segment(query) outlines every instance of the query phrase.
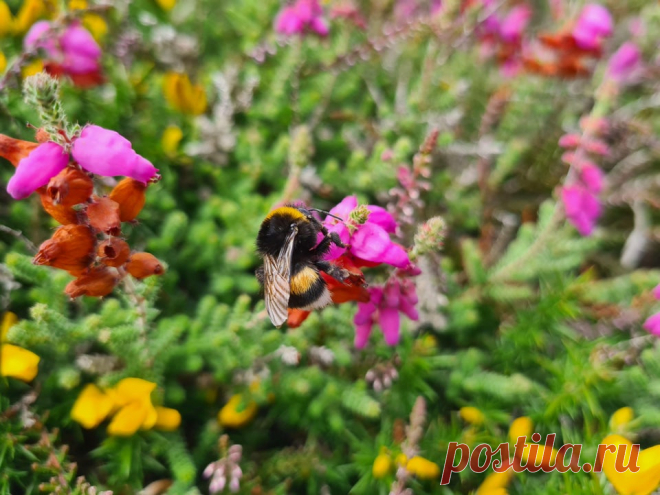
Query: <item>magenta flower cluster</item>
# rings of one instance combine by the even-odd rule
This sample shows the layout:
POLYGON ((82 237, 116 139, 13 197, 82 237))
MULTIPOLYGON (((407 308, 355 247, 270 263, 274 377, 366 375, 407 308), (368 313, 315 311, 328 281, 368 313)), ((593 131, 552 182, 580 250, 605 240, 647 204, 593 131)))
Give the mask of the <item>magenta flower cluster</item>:
POLYGON ((365 223, 355 225, 351 223, 351 213, 359 206, 356 196, 349 196, 332 209, 329 213, 342 220, 327 216, 324 223, 328 231, 337 233, 344 244, 348 245, 347 249, 333 246, 325 259, 332 260, 337 259, 345 253, 349 254, 362 266, 383 263, 399 268, 405 268, 410 264, 410 260, 405 249, 390 239, 390 234, 395 233, 397 228, 396 220, 384 209, 374 205, 367 206, 369 213, 365 223))
POLYGON ((602 211, 599 196, 604 186, 604 176, 601 169, 589 158, 596 155, 607 156, 610 151, 606 143, 597 137, 597 133, 604 128, 604 124, 590 122, 594 119, 584 119, 582 124, 588 132, 581 135, 572 133, 564 135, 559 141, 560 146, 569 150, 562 155, 562 160, 572 167, 566 185, 562 188, 561 195, 567 217, 582 236, 589 236, 593 231, 602 211))
POLYGON ((613 83, 621 86, 635 82, 641 77, 643 70, 643 64, 640 50, 635 43, 629 41, 624 43, 612 56, 608 63, 606 75, 613 83))
POLYGON ((90 33, 77 22, 73 22, 61 31, 50 36, 47 32, 54 27, 49 21, 41 21, 34 24, 26 35, 23 42, 26 50, 42 49, 46 53, 47 61, 56 65, 65 73, 72 75, 94 73, 100 70, 101 49, 90 33))
POLYGON ((329 27, 327 22, 323 16, 323 10, 318 0, 296 0, 294 3, 283 8, 278 15, 275 22, 275 28, 277 32, 287 36, 298 35, 302 35, 311 32, 323 37, 329 34, 329 27))
POLYGON ((384 336, 385 342, 392 347, 400 341, 400 312, 413 321, 418 320, 418 313, 415 307, 418 301, 415 285, 411 280, 405 278, 393 277, 386 284, 384 288, 376 287, 369 288, 370 301, 365 303, 358 303, 358 310, 354 318, 356 329, 354 344, 356 348, 360 349, 365 347, 371 334, 374 324, 378 323, 384 336))
MULTIPOLYGON (((130 142, 116 132, 94 125, 89 125, 84 128, 79 137, 75 138, 71 147, 71 156, 86 171, 103 176, 127 176, 142 182, 146 182, 155 177, 158 171, 151 163, 133 150, 130 142)), ((23 199, 39 188, 44 186, 68 165, 70 157, 62 145, 52 142, 47 142, 38 146, 26 157, 21 160, 7 186, 8 193, 15 199, 23 199)))
POLYGON ((582 10, 572 31, 572 36, 577 46, 585 50, 593 50, 600 49, 603 39, 612 35, 613 31, 613 21, 610 13, 605 7, 599 4, 588 4, 582 10))

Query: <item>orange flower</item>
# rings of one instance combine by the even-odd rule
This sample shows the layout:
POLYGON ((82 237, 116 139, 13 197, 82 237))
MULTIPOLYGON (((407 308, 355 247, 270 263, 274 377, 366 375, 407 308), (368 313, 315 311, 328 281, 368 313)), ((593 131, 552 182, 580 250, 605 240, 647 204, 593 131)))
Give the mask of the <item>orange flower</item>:
POLYGON ((35 191, 39 194, 43 208, 47 213, 59 223, 63 225, 74 224, 80 223, 79 219, 78 212, 72 209, 71 207, 60 204, 58 205, 54 204, 53 200, 47 192, 46 186, 35 191))
POLYGON ((120 218, 121 222, 126 222, 131 221, 136 218, 144 206, 146 201, 146 192, 147 184, 128 177, 118 183, 109 195, 109 198, 114 201, 119 205, 120 218))
POLYGON ((0 156, 8 160, 15 167, 17 167, 19 162, 30 154, 40 144, 12 138, 3 134, 0 134, 0 156))
POLYGON ((66 207, 70 207, 87 201, 92 194, 94 185, 88 174, 79 169, 71 167, 67 167, 49 181, 47 188, 47 195, 51 198, 54 205, 61 205, 66 207))
POLYGON ((115 267, 120 267, 128 260, 130 253, 130 247, 124 240, 114 237, 112 237, 104 241, 98 246, 97 255, 102 263, 108 266, 115 267))
POLYGON ((156 257, 149 253, 143 252, 135 253, 131 255, 126 266, 126 271, 135 278, 142 279, 154 275, 161 275, 165 272, 164 268, 156 257))
POLYGON ((114 288, 118 281, 118 277, 105 267, 93 267, 88 272, 83 274, 68 284, 65 289, 65 293, 72 298, 75 298, 84 295, 94 297, 102 297, 108 295, 114 288))
POLYGON ((89 227, 82 225, 64 225, 56 230, 51 239, 44 242, 41 246, 33 261, 35 265, 45 265, 50 266, 64 270, 75 276, 80 275, 89 265, 93 258, 94 250, 96 243, 96 239, 89 227))
POLYGON ((87 215, 91 226, 98 231, 115 236, 121 234, 121 226, 119 205, 114 201, 107 197, 93 197, 94 202, 87 207, 87 215))

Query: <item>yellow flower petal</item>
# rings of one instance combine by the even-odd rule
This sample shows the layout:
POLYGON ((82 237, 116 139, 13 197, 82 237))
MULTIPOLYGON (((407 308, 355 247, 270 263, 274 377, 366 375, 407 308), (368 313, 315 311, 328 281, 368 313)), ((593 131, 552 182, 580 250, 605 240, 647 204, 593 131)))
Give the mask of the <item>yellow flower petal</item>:
POLYGON ((13 27, 14 34, 21 35, 25 34, 32 25, 38 20, 46 16, 48 12, 48 7, 43 0, 25 0, 22 5, 14 20, 13 27))
POLYGON ((169 155, 173 155, 176 154, 179 144, 183 137, 183 132, 178 126, 174 125, 169 125, 164 131, 161 140, 161 145, 165 153, 169 155))
POLYGON ((176 4, 176 0, 156 0, 156 2, 159 6, 161 8, 166 11, 170 11, 176 4))
POLYGON ((475 495, 503 495, 507 493, 506 488, 510 482, 514 474, 513 469, 509 469, 501 473, 495 472, 490 473, 478 488, 475 495))
POLYGON ((608 445, 614 445, 617 450, 613 453, 606 450, 603 460, 603 471, 610 482, 620 495, 648 495, 656 490, 660 482, 660 445, 645 449, 640 451, 637 461, 638 471, 634 472, 627 470, 619 473, 616 468, 616 458, 621 445, 626 445, 624 460, 624 466, 628 465, 630 461, 632 442, 619 435, 608 435, 601 444, 608 445))
POLYGON ((375 459, 373 463, 372 469, 372 473, 375 478, 382 478, 386 476, 390 471, 392 467, 392 461, 390 455, 386 453, 380 453, 375 459))
POLYGON ((70 0, 68 4, 70 10, 82 10, 87 9, 88 5, 87 1, 85 0, 70 0))
MULTIPOLYGON (((136 433, 148 420, 151 413, 148 402, 143 401, 133 402, 123 407, 117 412, 108 426, 107 430, 108 434, 115 436, 130 436, 136 433)), ((151 409, 154 409, 152 405, 151 409)))
MULTIPOLYGON (((2 322, 0 326, 0 342, 5 341, 8 332, 10 328, 18 322, 18 318, 16 314, 8 311, 3 314, 2 322)), ((0 51, 1 58, 6 66, 6 61, 3 54, 0 51)), ((3 65, 0 71, 5 70, 3 65)))
POLYGON ((82 16, 82 24, 92 35, 96 41, 101 41, 106 35, 108 31, 108 27, 107 23, 104 18, 97 14, 91 13, 87 13, 82 16))
POLYGON ((0 0, 0 37, 4 37, 12 31, 12 16, 9 8, 6 2, 0 0))
POLYGON ((484 416, 482 412, 478 408, 474 407, 462 407, 459 411, 459 416, 466 422, 475 425, 479 425, 483 424, 484 420, 484 416))
POLYGON ((223 426, 233 428, 238 428, 243 426, 250 422, 257 414, 257 404, 253 401, 244 401, 242 394, 235 394, 220 411, 218 414, 218 421, 223 426))
POLYGON ((71 418, 82 425, 85 428, 89 429, 97 427, 110 413, 114 407, 114 403, 111 396, 105 393, 94 384, 88 384, 81 392, 73 406, 71 413, 71 418))
POLYGON ((42 59, 36 59, 22 67, 21 71, 23 79, 25 79, 30 76, 37 74, 43 71, 44 67, 42 59))
POLYGON ((155 409, 157 413, 157 419, 153 427, 160 430, 171 431, 176 430, 179 426, 181 422, 181 416, 179 412, 175 409, 164 407, 156 407, 155 409))
POLYGON ((38 364, 40 360, 39 356, 30 351, 14 345, 8 344, 0 344, 0 376, 12 377, 27 382, 33 381, 38 372, 38 364))
POLYGON ((156 387, 156 383, 151 382, 138 378, 129 377, 121 380, 113 389, 116 395, 115 399, 118 405, 123 406, 133 402, 142 402, 146 400, 150 402, 150 394, 156 387))
POLYGON ((510 427, 509 432, 509 438, 510 442, 516 444, 518 437, 523 437, 528 438, 532 432, 533 428, 533 423, 529 417, 523 416, 513 421, 510 427))
POLYGON ((163 94, 170 105, 177 110, 183 113, 194 115, 202 114, 206 110, 207 104, 206 94, 204 88, 200 84, 193 85, 190 80, 187 74, 183 74, 174 72, 169 72, 165 74, 163 81, 163 94))
POLYGON ((406 469, 411 473, 421 479, 435 479, 439 477, 440 473, 440 469, 437 464, 424 458, 419 456, 415 456, 410 459, 406 465, 406 469))
POLYGON ((634 416, 634 410, 630 407, 623 407, 614 412, 611 417, 609 423, 610 429, 614 431, 620 430, 633 420, 634 416))

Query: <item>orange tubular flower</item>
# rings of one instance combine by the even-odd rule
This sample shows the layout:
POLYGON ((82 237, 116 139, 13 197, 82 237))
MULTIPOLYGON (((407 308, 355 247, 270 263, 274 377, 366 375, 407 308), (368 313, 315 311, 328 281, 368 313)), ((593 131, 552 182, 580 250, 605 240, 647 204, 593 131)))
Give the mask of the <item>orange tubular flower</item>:
POLYGON ((126 222, 134 220, 140 212, 144 206, 146 201, 146 192, 147 184, 128 177, 118 183, 116 187, 109 193, 109 198, 114 201, 119 205, 120 218, 121 222, 126 222))
POLYGON ((156 257, 149 253, 143 252, 139 253, 135 253, 131 255, 126 265, 126 269, 130 275, 137 279, 142 279, 154 275, 162 275, 165 271, 164 267, 156 257))
MULTIPOLYGON (((365 302, 369 301, 369 294, 365 286, 365 281, 363 273, 356 265, 350 255, 345 254, 340 257, 332 261, 333 264, 342 268, 348 272, 348 276, 343 282, 338 280, 323 272, 320 273, 331 293, 333 303, 339 304, 351 301, 365 302)), ((309 311, 289 308, 287 324, 291 328, 298 328, 306 319, 310 313, 309 311)))
POLYGON ((0 156, 8 160, 15 167, 17 167, 19 162, 30 154, 40 144, 12 138, 3 134, 0 134, 0 156))
POLYGON ((33 264, 50 266, 64 270, 75 276, 80 275, 89 265, 93 258, 96 239, 89 227, 82 225, 64 225, 56 230, 51 239, 44 242, 33 260, 33 264))
POLYGON ((128 260, 130 253, 130 247, 124 240, 114 237, 112 237, 104 241, 98 246, 97 255, 102 263, 108 266, 115 267, 120 267, 128 260))
POLYGON ((102 297, 108 295, 114 288, 118 281, 118 277, 107 268, 98 266, 91 268, 88 272, 83 274, 68 284, 65 289, 65 293, 72 298, 75 298, 84 295, 94 297, 102 297))
POLYGON ((50 180, 47 187, 47 193, 54 205, 61 205, 65 207, 70 207, 87 201, 92 194, 94 185, 88 174, 76 168, 68 167, 50 180))
POLYGON ((63 225, 76 224, 80 223, 78 212, 72 209, 71 207, 60 204, 55 205, 52 198, 48 193, 46 187, 42 187, 35 191, 39 194, 43 208, 47 213, 59 223, 63 225))
POLYGON ((107 197, 100 198, 94 197, 94 202, 89 205, 87 209, 87 214, 91 226, 98 231, 111 235, 116 236, 121 233, 121 225, 119 205, 114 201, 107 197))

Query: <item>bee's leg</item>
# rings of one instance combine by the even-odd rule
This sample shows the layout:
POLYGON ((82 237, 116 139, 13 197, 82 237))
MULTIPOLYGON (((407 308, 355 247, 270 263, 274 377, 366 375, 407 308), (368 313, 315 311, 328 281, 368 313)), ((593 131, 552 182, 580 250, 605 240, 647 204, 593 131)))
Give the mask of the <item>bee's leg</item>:
POLYGON ((327 261, 317 261, 316 264, 318 268, 340 282, 344 282, 350 275, 349 271, 342 268, 327 261))
POLYGON ((340 236, 335 232, 328 232, 324 226, 321 226, 321 231, 325 236, 321 242, 313 249, 309 253, 316 255, 321 255, 326 253, 330 249, 331 244, 335 244, 336 246, 344 248, 347 247, 341 240, 340 236))

